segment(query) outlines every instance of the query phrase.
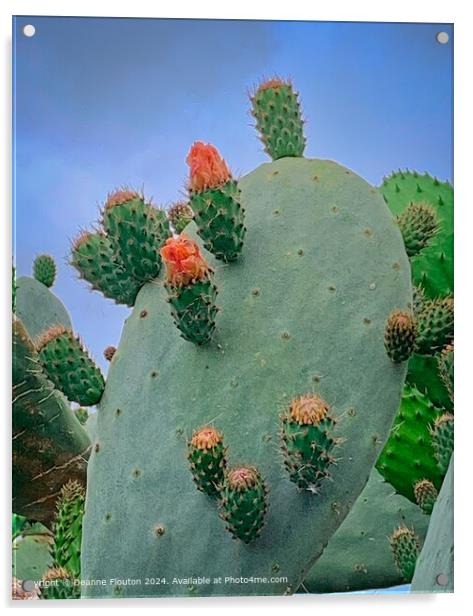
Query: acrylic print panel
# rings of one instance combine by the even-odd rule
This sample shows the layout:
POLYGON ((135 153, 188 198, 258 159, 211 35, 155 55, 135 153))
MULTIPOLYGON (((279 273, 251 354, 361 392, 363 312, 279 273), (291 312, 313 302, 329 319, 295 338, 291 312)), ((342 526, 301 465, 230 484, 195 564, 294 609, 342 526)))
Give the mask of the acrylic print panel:
POLYGON ((413 24, 23 17, 13 20, 14 53, 13 518, 13 593, 17 599, 232 596, 340 592, 452 592, 453 283, 452 88, 453 27, 447 24, 413 24))

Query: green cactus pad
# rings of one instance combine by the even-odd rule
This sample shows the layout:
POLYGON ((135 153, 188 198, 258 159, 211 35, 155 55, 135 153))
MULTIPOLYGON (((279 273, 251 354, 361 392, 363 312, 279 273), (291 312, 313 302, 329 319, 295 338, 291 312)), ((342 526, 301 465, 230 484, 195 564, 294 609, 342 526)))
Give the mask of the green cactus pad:
POLYGON ((53 286, 56 276, 56 264, 53 258, 50 255, 44 254, 39 256, 34 260, 33 267, 33 275, 36 280, 44 285, 49 288, 53 286))
POLYGON ((80 562, 82 531, 82 521, 84 513, 85 491, 82 485, 76 481, 70 481, 61 488, 61 493, 57 503, 57 513, 53 528, 54 536, 54 541, 51 552, 53 560, 54 567, 64 567, 75 579, 80 579, 80 562))
POLYGON ((414 530, 405 526, 401 526, 393 532, 389 539, 393 555, 394 561, 400 573, 405 581, 411 580, 414 573, 416 564, 420 551, 420 541, 414 530))
POLYGON ((75 583, 76 581, 68 571, 60 567, 55 567, 47 571, 43 577, 42 583, 40 588, 41 592, 40 598, 44 600, 80 599, 80 584, 75 583))
POLYGON ((369 481, 345 520, 329 542, 321 557, 308 573, 299 592, 321 593, 366 590, 374 588, 385 588, 401 584, 404 581, 394 562, 388 538, 400 524, 414 529, 417 536, 423 541, 429 524, 429 517, 407 499, 395 493, 393 489, 374 468, 369 481))
POLYGON ((61 325, 67 328, 72 328, 72 324, 70 318, 66 309, 62 302, 45 286, 33 278, 21 276, 17 280, 16 307, 16 315, 21 321, 27 330, 30 337, 34 339, 44 331, 49 328, 54 326, 61 325))
POLYGON ((152 280, 158 277, 161 267, 160 247, 170 235, 169 223, 165 211, 146 203, 142 197, 136 194, 125 192, 117 192, 110 197, 104 209, 102 219, 102 225, 110 241, 115 260, 118 264, 122 265, 132 280, 136 280, 142 283, 152 280))
POLYGON ((267 501, 268 489, 258 470, 254 467, 248 466, 238 466, 226 471, 224 484, 220 494, 220 517, 225 521, 227 529, 234 538, 248 544, 256 540, 259 536, 264 524, 268 506, 267 501))
POLYGON ((224 481, 224 472, 226 465, 226 450, 223 443, 223 436, 214 428, 208 426, 195 431, 188 445, 188 457, 191 472, 198 489, 210 496, 215 496, 218 492, 224 481))
POLYGON ((290 83, 276 78, 261 84, 251 98, 252 106, 252 114, 256 120, 256 125, 265 148, 265 152, 274 160, 286 157, 302 157, 306 142, 303 131, 303 123, 298 96, 290 83))
POLYGON ((21 535, 13 542, 12 549, 12 575, 18 579, 25 580, 40 581, 43 575, 52 564, 52 558, 50 552, 53 539, 49 531, 43 526, 43 532, 36 532, 36 534, 21 535))
POLYGON ((441 410, 434 407, 428 398, 412 386, 406 386, 403 395, 401 404, 394 422, 388 439, 376 465, 378 470, 387 481, 391 483, 398 492, 415 503, 414 486, 419 480, 427 479, 431 481, 438 490, 441 486, 443 475, 439 470, 435 460, 430 431, 435 419, 441 414, 441 410))
POLYGON ((445 413, 436 419, 431 431, 432 439, 432 443, 438 467, 442 474, 446 474, 454 446, 454 416, 449 413, 445 413))
POLYGON ((133 307, 137 292, 141 286, 140 282, 130 276, 122 264, 118 263, 112 247, 111 240, 102 232, 93 233, 83 232, 75 241, 72 248, 71 263, 78 271, 81 278, 85 279, 91 286, 93 290, 98 290, 106 297, 112 299, 117 303, 133 307))
POLYGON ((426 513, 430 515, 432 512, 433 507, 438 496, 438 492, 432 482, 424 479, 418 482, 414 485, 414 493, 416 501, 421 509, 426 513))
POLYGON ((454 504, 453 457, 433 511, 429 528, 422 551, 418 559, 411 587, 411 592, 453 592, 454 582, 454 565, 453 561, 454 545, 454 504))
POLYGON ((414 349, 416 336, 415 325, 413 317, 409 312, 396 310, 389 317, 386 323, 385 333, 384 337, 385 347, 387 354, 393 362, 398 363, 406 361, 411 355, 414 349))
POLYGON ((447 182, 441 182, 427 174, 420 174, 416 172, 398 171, 384 179, 380 189, 392 213, 397 216, 402 214, 411 203, 425 202, 436 210, 438 221, 438 231, 432 238, 428 246, 423 249, 420 254, 412 258, 412 272, 414 284, 423 286, 428 297, 433 299, 453 293, 453 187, 447 182))
POLYGON ((417 256, 429 243, 438 230, 438 226, 437 217, 435 209, 426 203, 411 203, 396 219, 402 234, 406 251, 409 257, 417 256))
POLYGON ((168 292, 168 300, 170 304, 173 318, 184 339, 198 345, 206 344, 211 338, 216 326, 215 319, 218 309, 215 303, 217 295, 217 288, 213 281, 210 271, 206 279, 194 282, 184 286, 175 286, 166 282, 165 286, 168 292))
POLYGON ((453 297, 447 297, 434 300, 426 301, 423 306, 417 317, 416 351, 421 354, 430 355, 442 350, 448 345, 452 343, 454 334, 454 318, 453 297))
POLYGON ((36 345, 40 361, 48 377, 60 391, 64 393, 69 400, 85 406, 90 406, 98 403, 102 395, 104 387, 104 379, 100 371, 83 347, 79 339, 73 335, 72 331, 60 326, 46 330, 37 340, 36 345))
MULTIPOLYGON (((221 575, 274 577, 277 569, 286 580, 264 585, 254 584, 140 586, 141 595, 281 594, 294 592, 362 490, 389 431, 399 403, 407 366, 393 364, 386 354, 383 341, 386 318, 396 308, 405 308, 412 301, 409 265, 400 233, 378 191, 348 169, 329 161, 287 158, 262 166, 239 182, 248 230, 241 260, 224 267, 206 253, 220 289, 218 323, 210 344, 199 346, 184 342, 166 314, 166 289, 150 282, 139 293, 132 313, 125 323, 116 359, 111 363, 104 394, 97 413, 97 445, 90 463, 83 539, 82 572, 84 579, 110 577, 137 578, 199 574, 205 562, 205 574, 212 579, 221 575), (257 466, 269 487, 267 520, 259 538, 247 545, 233 540, 217 514, 215 503, 197 490, 187 466, 187 440, 196 426, 217 424, 230 445, 232 460, 257 466), (330 402, 337 418, 336 436, 344 438, 337 463, 332 465, 332 481, 325 481, 318 495, 296 489, 283 468, 278 442, 279 413, 292 399, 312 390, 330 402), (153 530, 158 524, 166 530, 159 537, 153 530)), ((85 596, 113 596, 112 588, 84 588, 85 596)), ((121 596, 136 596, 136 587, 121 586, 121 596)), ((197 237, 195 223, 191 222, 185 232, 197 237)))
POLYGON ((50 525, 55 513, 55 502, 61 487, 69 478, 84 481, 90 446, 89 438, 62 396, 53 386, 43 373, 33 345, 20 321, 16 319, 13 324, 13 437, 12 446, 13 468, 13 510, 31 519, 35 519, 50 525))
POLYGON ((438 367, 440 376, 444 385, 448 392, 450 399, 453 405, 454 393, 454 349, 453 345, 448 345, 442 352, 438 358, 438 367))
POLYGON ((177 202, 170 207, 168 211, 168 218, 172 226, 177 234, 181 233, 193 219, 194 215, 193 211, 189 203, 185 202, 177 202))
POLYGON ((229 180, 226 184, 199 192, 191 192, 190 201, 199 235, 204 242, 204 247, 218 259, 228 262, 236 260, 241 253, 246 232, 244 221, 245 212, 240 203, 240 192, 236 180, 229 180))
POLYGON ((330 414, 330 407, 320 396, 309 394, 294 400, 287 411, 281 415, 281 441, 285 467, 289 475, 290 480, 300 488, 316 493, 319 491, 323 481, 331 476, 329 469, 336 460, 332 453, 337 441, 334 435, 335 419, 330 414))

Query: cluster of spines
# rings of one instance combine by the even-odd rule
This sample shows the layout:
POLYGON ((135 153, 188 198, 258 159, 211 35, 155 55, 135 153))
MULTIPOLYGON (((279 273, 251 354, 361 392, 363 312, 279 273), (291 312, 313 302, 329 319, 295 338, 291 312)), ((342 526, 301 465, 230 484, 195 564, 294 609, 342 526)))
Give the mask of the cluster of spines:
POLYGON ((435 211, 428 203, 422 202, 412 203, 398 216, 396 220, 402 234, 407 255, 412 257, 420 253, 421 250, 427 246, 438 231, 439 225, 437 215, 435 211))
POLYGON ((97 404, 100 400, 104 389, 104 379, 100 370, 88 354, 78 337, 74 335, 72 331, 62 326, 55 326, 45 331, 35 342, 40 362, 45 372, 54 385, 72 402, 76 402, 81 405, 90 406, 97 404))
POLYGON ((173 318, 184 339, 199 345, 209 342, 215 329, 216 324, 215 319, 218 309, 216 305, 217 288, 213 280, 213 271, 203 257, 197 243, 183 234, 175 238, 169 238, 161 249, 161 254, 166 267, 166 277, 165 284, 173 318))
POLYGON ((432 444, 436 461, 439 468, 442 474, 445 475, 447 471, 454 447, 454 416, 450 413, 444 413, 437 418, 434 423, 431 430, 432 444))
POLYGON ((245 211, 240 202, 240 190, 225 161, 213 145, 200 142, 195 142, 191 148, 187 158, 187 162, 190 168, 189 186, 190 202, 198 232, 204 243, 204 247, 218 259, 228 262, 236 260, 241 253, 246 233, 246 227, 244 223, 245 211))
POLYGON ((281 416, 281 425, 280 430, 281 444, 284 460, 284 465, 289 475, 290 480, 300 488, 317 494, 324 479, 330 477, 330 467, 336 460, 333 454, 333 448, 341 441, 334 436, 334 431, 336 420, 331 413, 329 404, 319 395, 310 393, 299 397, 292 401, 288 408, 281 416))
POLYGON ((47 254, 43 254, 36 257, 33 264, 33 275, 35 279, 49 288, 53 286, 56 278, 56 264, 53 258, 47 254))
POLYGON ((226 449, 223 442, 223 436, 219 431, 210 426, 207 426, 195 431, 188 445, 188 458, 192 475, 198 489, 210 496, 216 496, 224 480, 224 472, 227 464, 226 457, 226 449))
POLYGON ((113 299, 118 303, 133 305, 138 291, 142 285, 158 277, 161 269, 160 247, 171 234, 167 217, 165 211, 157 208, 146 202, 143 196, 135 191, 125 189, 112 192, 108 197, 102 213, 102 228, 95 233, 83 232, 73 244, 71 262, 81 276, 91 284, 93 289, 101 291, 105 296, 113 299))
POLYGON ((430 480, 426 479, 423 479, 415 483, 414 488, 414 493, 415 499, 420 508, 426 513, 430 515, 432 513, 433 507, 435 503, 438 496, 438 492, 434 484, 430 480))
POLYGON ((396 566, 403 577, 406 581, 410 581, 414 573, 416 562, 420 552, 420 540, 413 530, 401 525, 392 534, 389 538, 389 541, 396 566))
POLYGON ((286 157, 302 157, 306 142, 303 130, 303 121, 297 92, 295 92, 290 81, 277 78, 273 78, 262 83, 250 98, 252 105, 252 114, 256 121, 256 125, 266 153, 274 160, 286 157))
POLYGON ((258 470, 252 466, 236 466, 226 471, 224 483, 220 491, 220 517, 225 521, 227 529, 233 537, 248 544, 258 538, 264 525, 268 505, 267 501, 268 489, 264 480, 258 470))

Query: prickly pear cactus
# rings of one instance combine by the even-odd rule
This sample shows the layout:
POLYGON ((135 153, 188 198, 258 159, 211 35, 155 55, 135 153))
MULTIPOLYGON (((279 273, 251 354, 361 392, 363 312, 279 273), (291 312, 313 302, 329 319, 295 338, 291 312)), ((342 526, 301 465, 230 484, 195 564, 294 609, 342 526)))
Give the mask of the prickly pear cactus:
POLYGON ((429 523, 429 517, 407 499, 397 494, 374 468, 368 482, 347 517, 332 538, 321 557, 307 575, 299 592, 320 593, 365 590, 372 588, 385 588, 403 583, 404 579, 395 564, 388 539, 395 529, 402 525, 415 529, 416 534, 423 542, 429 523))
MULTIPOLYGON (((330 161, 288 157, 264 164, 238 182, 238 188, 224 204, 213 190, 212 164, 206 159, 192 165, 205 179, 206 201, 198 200, 200 224, 209 226, 199 232, 194 221, 185 228, 188 238, 172 256, 160 251, 166 263, 165 277, 143 285, 126 322, 98 410, 97 441, 89 464, 87 497, 83 533, 82 572, 85 579, 105 578, 116 581, 105 587, 86 588, 86 596, 289 594, 295 591, 362 490, 384 442, 398 406, 407 364, 392 362, 384 346, 385 323, 392 311, 406 309, 412 300, 409 265, 399 230, 379 193, 349 169, 330 161), (300 488, 282 462, 284 443, 281 433, 281 417, 295 399, 318 396, 327 410, 326 415, 314 416, 310 427, 320 424, 319 441, 312 444, 318 455, 308 460, 315 471, 300 488), (217 499, 199 490, 188 466, 188 442, 195 430, 212 425, 224 438, 230 468, 254 472, 236 498, 235 476, 226 473, 217 499), (205 342, 196 336, 192 342, 183 338, 180 317, 186 318, 192 337, 215 317, 215 327, 205 342), (185 305, 182 316, 167 304, 185 290, 194 293, 198 303, 185 305), (211 241, 212 213, 217 197, 221 208, 234 208, 238 216, 229 215, 230 209, 219 213, 215 233, 224 233, 223 242, 211 241), (247 505, 246 492, 254 489, 258 507, 251 510, 251 529, 242 514, 247 505), (202 249, 189 252, 190 240, 199 242, 199 235, 223 259, 219 260, 202 249), (198 286, 212 274, 217 291, 211 297, 198 286), (323 456, 328 456, 321 477, 315 467, 323 456), (200 583, 192 577, 208 577, 200 583), (147 585, 146 578, 160 581, 147 585)), ((295 444, 287 454, 294 465, 306 454, 295 444)), ((301 421, 301 434, 309 432, 301 421)))
POLYGON ((51 327, 60 325, 68 328, 72 328, 71 320, 67 311, 62 302, 43 284, 33 278, 22 276, 16 280, 17 287, 16 296, 16 309, 15 314, 20 319, 27 330, 30 337, 34 339, 45 330, 51 327))
POLYGON ((12 562, 12 575, 17 578, 23 580, 32 580, 36 582, 42 579, 43 575, 52 564, 52 558, 50 552, 53 539, 50 532, 44 526, 41 532, 37 531, 33 534, 23 534, 17 537, 13 543, 12 562))
POLYGON ((454 544, 453 523, 453 457, 432 514, 429 528, 422 551, 418 559, 411 587, 412 592, 453 592, 454 582, 453 560, 454 544))
POLYGON ((90 440, 61 393, 57 391, 42 371, 37 353, 21 321, 15 319, 13 323, 13 436, 12 447, 13 469, 13 511, 28 518, 41 521, 48 525, 54 517, 56 499, 63 484, 70 478, 84 481, 90 446, 90 440))
POLYGON ((49 288, 53 286, 56 278, 56 264, 53 258, 50 255, 44 254, 39 256, 34 260, 33 267, 33 274, 35 279, 44 285, 49 288))

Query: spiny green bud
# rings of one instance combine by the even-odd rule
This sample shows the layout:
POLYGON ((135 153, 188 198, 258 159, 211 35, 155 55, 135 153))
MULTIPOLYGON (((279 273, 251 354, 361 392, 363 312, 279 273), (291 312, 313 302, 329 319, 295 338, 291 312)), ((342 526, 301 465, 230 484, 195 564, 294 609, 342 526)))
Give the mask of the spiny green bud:
POLYGON ((435 354, 453 341, 454 331, 454 306, 453 297, 449 296, 448 297, 427 301, 424 305, 417 318, 417 331, 415 345, 416 352, 426 355, 435 354))
POLYGON ((194 216, 193 210, 190 205, 186 202, 176 202, 169 208, 168 213, 168 218, 174 229, 177 234, 180 234, 192 220, 194 216))
POLYGON ((416 562, 420 552, 420 543, 419 539, 413 530, 403 526, 395 530, 389 539, 391 548, 397 568, 405 580, 410 582, 414 573, 416 562))
POLYGON ((284 466, 289 474, 290 480, 301 488, 317 494, 324 478, 330 477, 329 468, 335 461, 331 451, 339 441, 332 433, 337 420, 330 414, 330 405, 319 395, 310 393, 299 397, 292 401, 288 408, 281 416, 281 447, 284 458, 284 466))
POLYGON ((447 346, 441 353, 438 360, 439 373, 453 403, 454 395, 454 345, 447 345, 447 346))
POLYGON ((433 427, 431 431, 432 439, 432 444, 437 462, 439 468, 442 474, 446 474, 454 446, 454 416, 449 413, 444 413, 436 419, 433 427))
POLYGON ((416 334, 416 330, 414 320, 410 312, 395 310, 389 317, 386 324, 384 342, 386 351, 391 360, 396 363, 399 363, 408 360, 414 349, 416 334))
POLYGON ((267 495, 268 491, 264 481, 256 468, 251 466, 237 466, 226 472, 224 484, 220 493, 220 517, 226 522, 227 528, 234 538, 242 541, 247 544, 255 540, 259 535, 264 524, 267 508, 267 495))
POLYGON ((56 505, 56 516, 53 528, 54 536, 54 542, 51 553, 55 567, 64 568, 75 578, 79 578, 81 569, 80 563, 82 532, 82 522, 84 513, 85 501, 85 491, 82 485, 77 481, 71 480, 62 487, 60 496, 56 505))
POLYGON ((35 279, 43 284, 48 288, 53 286, 56 276, 56 265, 54 259, 50 255, 44 254, 39 256, 34 260, 33 267, 33 274, 35 279))
POLYGON ((438 492, 433 483, 430 480, 424 479, 415 483, 414 488, 414 495, 417 503, 424 512, 430 515, 432 513, 433 507, 438 496, 438 492))
POLYGON ((223 443, 223 436, 219 431, 209 425, 194 432, 191 440, 188 445, 188 458, 193 478, 199 490, 211 496, 215 496, 218 492, 224 480, 224 470, 226 466, 226 450, 223 443))
POLYGON ((397 222, 402 234, 406 251, 409 257, 417 255, 421 250, 427 246, 432 238, 438 231, 438 221, 436 211, 428 204, 423 201, 418 203, 412 203, 405 209, 401 215, 397 217, 397 222))

